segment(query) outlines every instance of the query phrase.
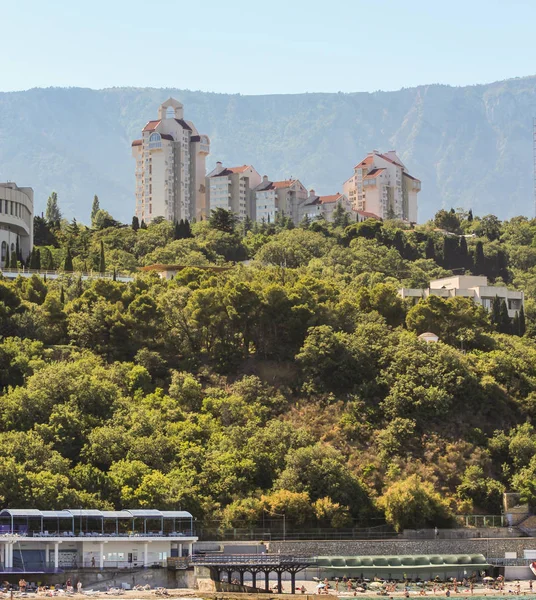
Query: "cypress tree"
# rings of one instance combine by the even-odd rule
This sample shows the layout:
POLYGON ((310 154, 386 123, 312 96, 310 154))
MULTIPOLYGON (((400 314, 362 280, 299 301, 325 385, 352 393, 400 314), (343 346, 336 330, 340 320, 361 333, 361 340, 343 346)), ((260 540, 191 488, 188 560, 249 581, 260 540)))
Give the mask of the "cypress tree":
POLYGON ((18 260, 21 261, 22 261, 22 255, 20 249, 19 242, 19 238, 17 235, 16 242, 16 255, 18 260))
POLYGON ((96 215, 100 208, 100 206, 99 199, 97 195, 94 195, 91 212, 91 222, 92 226, 94 226, 94 222, 96 215))
POLYGON ((519 313, 520 312, 516 311, 512 323, 512 334, 518 336, 520 336, 520 328, 519 313))
POLYGON ((486 262, 483 249, 483 245, 481 241, 478 241, 476 247, 475 252, 474 269, 475 275, 485 275, 486 267, 486 262))
POLYGON ((99 267, 99 271, 101 274, 104 273, 106 268, 105 261, 104 246, 103 241, 101 241, 100 246, 100 256, 99 267))
POLYGON ((113 272, 113 278, 112 276, 113 281, 117 281, 117 277, 116 270, 114 267, 113 272))
POLYGON ((60 291, 60 302, 63 306, 65 303, 65 295, 63 286, 62 284, 60 291))
POLYGON ((65 256, 64 267, 64 271, 68 272, 72 272, 73 270, 73 262, 71 252, 69 247, 67 247, 66 258, 65 256))
POLYGON ((445 236, 443 242, 443 264, 444 268, 449 269, 454 268, 458 266, 458 239, 450 236, 445 236))
POLYGON ((436 257, 435 250, 435 246, 434 241, 432 237, 428 237, 425 249, 425 255, 427 259, 431 259, 435 261, 436 257))
POLYGON ((181 239, 181 228, 178 221, 175 220, 174 224, 174 228, 173 239, 176 240, 181 239))
POLYGON ((404 236, 401 230, 397 230, 395 233, 393 240, 393 247, 401 254, 399 255, 404 256, 405 244, 404 236))
POLYGON ((464 236, 462 236, 459 241, 459 253, 461 262, 461 266, 462 266, 466 269, 470 269, 470 260, 468 252, 467 244, 466 240, 464 236))
POLYGON ((474 221, 473 220, 473 214, 472 209, 469 209, 467 219, 470 222, 474 221))
POLYGON ((37 270, 36 261, 36 250, 37 249, 33 248, 30 254, 29 259, 29 268, 33 270, 37 270))
POLYGON ((512 333, 512 325, 511 320, 508 314, 507 306, 505 301, 501 301, 501 311, 499 331, 502 333, 508 334, 512 333))
POLYGON ((132 217, 132 222, 131 227, 136 233, 140 227, 139 220, 137 216, 132 217))
POLYGON ((54 265, 52 255, 49 249, 45 247, 43 248, 42 248, 40 253, 41 257, 41 265, 44 270, 54 270, 54 265))
POLYGON ((494 327, 498 330, 501 322, 501 303, 497 295, 492 301, 491 322, 494 327))
POLYGON ((519 334, 520 336, 524 336, 526 331, 526 325, 525 314, 523 305, 521 305, 521 308, 519 312, 519 329, 520 333, 519 334))
MULTIPOLYGON (((185 238, 189 239, 193 237, 189 220, 187 218, 185 221, 184 233, 185 231, 185 238)), ((245 221, 245 222, 249 222, 249 224, 251 224, 251 220, 247 215, 245 221)))
POLYGON ((4 266, 5 268, 9 268, 10 266, 10 258, 9 245, 6 249, 5 259, 4 266))
POLYGON ((140 229, 147 229, 147 225, 143 219, 142 220, 140 225, 140 229))
POLYGON ((39 270, 41 269, 41 254, 39 249, 36 249, 36 257, 35 259, 36 269, 39 270))
POLYGON ((12 252, 11 255, 10 264, 10 268, 15 269, 17 269, 17 256, 15 252, 12 252))

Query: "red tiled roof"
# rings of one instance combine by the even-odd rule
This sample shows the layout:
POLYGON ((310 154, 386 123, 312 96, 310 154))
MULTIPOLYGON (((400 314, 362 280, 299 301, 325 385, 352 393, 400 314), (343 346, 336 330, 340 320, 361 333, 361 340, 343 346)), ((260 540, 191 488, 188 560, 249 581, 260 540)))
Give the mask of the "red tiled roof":
POLYGON ((381 220, 379 216, 375 214, 370 212, 363 211, 357 210, 359 211, 355 211, 360 215, 369 218, 373 218, 379 220, 381 220))
POLYGON ((142 131, 144 132, 147 131, 154 131, 158 125, 162 121, 158 120, 151 120, 153 121, 149 121, 143 129, 142 131))
POLYGON ((324 204, 336 202, 343 196, 339 193, 333 195, 319 196, 319 199, 320 203, 324 204))
POLYGON ((138 146, 142 145, 142 140, 140 139, 136 139, 138 140, 134 140, 131 145, 134 146, 138 146))
POLYGON ((280 189, 289 187, 293 184, 294 184, 296 180, 284 180, 282 181, 272 182, 272 186, 276 189, 280 189))
POLYGON ((374 168, 364 177, 367 178, 374 178, 381 174, 385 169, 386 168, 374 168))
POLYGON ((246 171, 246 170, 251 167, 248 165, 243 165, 243 166, 227 168, 226 170, 227 170, 233 173, 241 173, 246 171))
POLYGON ((370 166, 373 162, 373 157, 371 156, 367 156, 366 158, 353 168, 355 169, 366 166, 370 166))

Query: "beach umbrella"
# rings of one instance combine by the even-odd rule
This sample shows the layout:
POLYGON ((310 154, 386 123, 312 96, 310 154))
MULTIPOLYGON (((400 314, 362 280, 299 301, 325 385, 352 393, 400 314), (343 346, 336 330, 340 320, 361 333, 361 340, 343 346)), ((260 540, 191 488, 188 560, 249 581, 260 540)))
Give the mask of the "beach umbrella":
POLYGON ((315 587, 318 589, 324 588, 325 586, 325 584, 324 583, 320 583, 315 587))
POLYGON ((489 576, 487 576, 483 578, 483 581, 494 581, 494 578, 489 576))

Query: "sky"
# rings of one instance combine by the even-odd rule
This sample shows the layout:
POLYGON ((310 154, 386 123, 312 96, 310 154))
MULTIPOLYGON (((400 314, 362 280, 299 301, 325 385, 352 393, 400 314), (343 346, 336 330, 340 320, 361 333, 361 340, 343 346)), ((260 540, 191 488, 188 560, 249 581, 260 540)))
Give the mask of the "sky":
POLYGON ((15 91, 38 87, 167 87, 224 93, 259 94, 393 90, 425 84, 440 83, 461 86, 536 74, 536 47, 533 30, 536 19, 535 0, 295 0, 241 1, 187 0, 47 0, 0 0, 0 91, 15 91))

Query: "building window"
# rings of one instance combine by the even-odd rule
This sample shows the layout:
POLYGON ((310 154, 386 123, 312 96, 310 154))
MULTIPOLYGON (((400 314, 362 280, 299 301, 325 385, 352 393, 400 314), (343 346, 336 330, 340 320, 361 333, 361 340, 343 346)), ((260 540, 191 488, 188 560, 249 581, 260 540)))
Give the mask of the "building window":
POLYGON ((174 119, 175 117, 175 110, 172 106, 168 106, 166 110, 166 119, 174 119))
POLYGON ((160 134, 155 132, 150 135, 149 140, 149 149, 157 148, 161 148, 162 146, 161 138, 160 134))

